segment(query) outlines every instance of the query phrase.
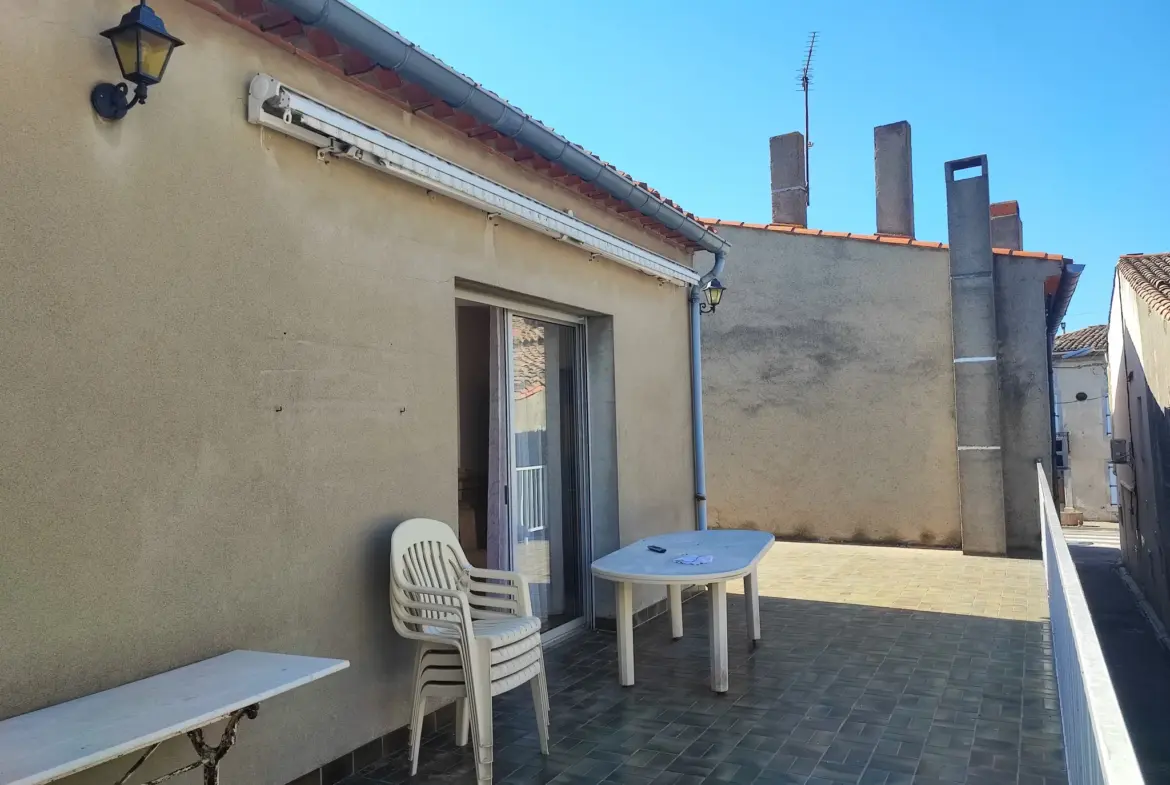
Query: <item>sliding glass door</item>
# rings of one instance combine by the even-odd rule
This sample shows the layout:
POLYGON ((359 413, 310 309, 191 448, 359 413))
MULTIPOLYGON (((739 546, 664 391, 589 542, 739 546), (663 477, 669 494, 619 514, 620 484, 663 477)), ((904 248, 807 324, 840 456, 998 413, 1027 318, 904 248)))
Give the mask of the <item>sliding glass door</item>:
POLYGON ((542 632, 576 625, 583 616, 585 576, 583 527, 584 503, 581 436, 583 421, 580 326, 509 314, 510 442, 510 477, 508 499, 513 567, 529 579, 534 613, 542 619, 542 632))

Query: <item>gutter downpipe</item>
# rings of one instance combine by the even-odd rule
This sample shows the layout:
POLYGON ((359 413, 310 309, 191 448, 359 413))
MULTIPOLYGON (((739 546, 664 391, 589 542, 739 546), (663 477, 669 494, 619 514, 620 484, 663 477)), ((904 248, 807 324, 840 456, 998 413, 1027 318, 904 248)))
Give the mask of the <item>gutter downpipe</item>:
POLYGON ((1071 276, 1070 261, 1066 260, 1062 262, 1057 286, 1048 318, 1047 331, 1047 366, 1050 397, 1050 456, 1052 471, 1049 480, 1053 494, 1057 492, 1058 473, 1057 466, 1058 457, 1056 445, 1056 404, 1055 371, 1053 356, 1055 335, 1063 315, 1059 315, 1060 299, 1065 296, 1065 291, 1071 276))
POLYGON ((722 273, 726 256, 725 250, 715 251, 715 262, 713 268, 700 279, 699 283, 691 286, 689 293, 691 341, 692 423, 693 439, 696 530, 707 531, 707 503, 705 477, 705 448, 702 391, 701 350, 701 304, 703 288, 722 273))

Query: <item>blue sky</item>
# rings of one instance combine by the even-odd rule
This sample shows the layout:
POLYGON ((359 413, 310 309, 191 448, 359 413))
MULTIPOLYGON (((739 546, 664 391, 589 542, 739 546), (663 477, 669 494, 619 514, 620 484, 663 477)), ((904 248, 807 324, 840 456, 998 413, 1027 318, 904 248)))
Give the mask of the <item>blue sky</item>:
POLYGON ((1106 321, 1114 263, 1121 252, 1170 252, 1170 4, 1164 0, 965 2, 921 0, 792 3, 773 1, 713 3, 656 0, 571 2, 519 0, 497 3, 355 0, 363 10, 552 127, 701 216, 764 222, 770 218, 767 140, 772 135, 802 128, 803 108, 795 77, 809 30, 820 31, 812 98, 811 226, 840 231, 874 231, 872 127, 905 118, 913 128, 917 236, 923 239, 946 240, 943 161, 986 152, 993 200, 1019 200, 1026 248, 1064 254, 1087 266, 1067 316, 1068 329, 1106 321))

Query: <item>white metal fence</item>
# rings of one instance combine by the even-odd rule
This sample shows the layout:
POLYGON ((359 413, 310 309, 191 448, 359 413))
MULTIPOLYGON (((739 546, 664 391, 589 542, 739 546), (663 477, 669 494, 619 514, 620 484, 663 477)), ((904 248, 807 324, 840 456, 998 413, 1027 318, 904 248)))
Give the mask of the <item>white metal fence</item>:
POLYGON ((1070 785, 1143 785, 1143 779, 1117 699, 1077 572, 1064 537, 1047 478, 1042 465, 1038 460, 1037 465, 1044 564, 1047 578, 1049 611, 1066 759, 1070 785))

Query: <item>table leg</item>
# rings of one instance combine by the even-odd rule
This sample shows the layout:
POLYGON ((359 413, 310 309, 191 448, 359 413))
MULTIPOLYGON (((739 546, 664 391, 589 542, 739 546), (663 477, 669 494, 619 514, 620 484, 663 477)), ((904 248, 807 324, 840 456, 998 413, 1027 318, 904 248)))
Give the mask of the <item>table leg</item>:
POLYGON ((677 584, 670 584, 668 588, 672 629, 672 636, 674 640, 680 640, 683 636, 682 595, 682 586, 677 584))
POLYGON ((634 678, 633 621, 633 612, 632 583, 617 583, 616 589, 617 599, 617 627, 618 649, 619 681, 622 686, 631 686, 635 683, 634 678))
POLYGON ((727 692, 729 684, 728 633, 727 608, 727 589, 725 581, 708 584, 710 603, 710 628, 711 690, 720 693, 727 692))
POLYGON ((758 575, 755 569, 744 576, 744 591, 748 633, 753 646, 761 639, 761 630, 759 604, 759 596, 758 575))

